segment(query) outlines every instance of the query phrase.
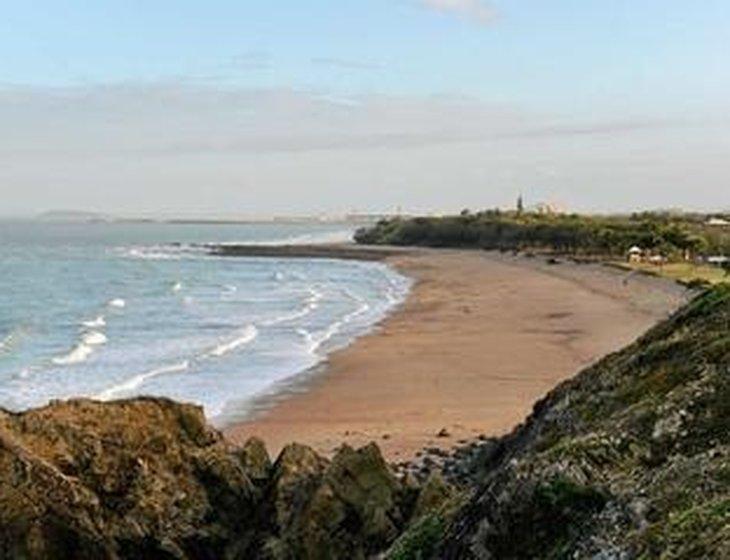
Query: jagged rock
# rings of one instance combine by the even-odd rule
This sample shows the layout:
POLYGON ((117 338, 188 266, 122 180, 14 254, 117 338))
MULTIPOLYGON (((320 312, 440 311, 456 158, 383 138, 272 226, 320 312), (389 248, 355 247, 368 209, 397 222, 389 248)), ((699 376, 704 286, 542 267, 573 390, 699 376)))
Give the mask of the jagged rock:
POLYGON ((407 503, 411 491, 404 484, 397 480, 383 459, 377 446, 373 444, 356 451, 344 445, 324 469, 319 464, 313 469, 307 469, 307 473, 315 473, 316 484, 302 485, 296 501, 303 504, 296 516, 290 516, 280 525, 282 538, 298 558, 364 558, 384 548, 396 538, 408 517, 407 503))
POLYGON ((259 484, 269 479, 272 467, 272 463, 264 442, 260 438, 252 437, 238 450, 235 453, 248 477, 255 483, 259 484))
POLYGON ((253 487, 236 459, 229 454, 220 436, 207 427, 200 408, 160 399, 139 399, 107 405, 84 400, 59 403, 21 414, 0 414, 0 556, 15 558, 111 558, 140 556, 168 558, 195 557, 200 548, 221 556, 245 548, 251 536, 245 522, 254 507, 253 487))
POLYGON ((374 444, 359 450, 343 447, 330 462, 308 447, 295 444, 286 447, 272 466, 262 441, 251 439, 241 449, 231 450, 219 434, 207 426, 200 408, 163 399, 144 398, 110 403, 76 400, 18 414, 0 411, 0 558, 77 559, 251 559, 364 558, 382 551, 394 541, 410 518, 421 488, 412 480, 404 482, 397 479, 374 444))
POLYGON ((452 498, 456 495, 453 486, 446 483, 443 477, 440 474, 436 473, 430 476, 419 493, 412 516, 413 520, 417 520, 431 512, 436 511, 440 508, 452 498))

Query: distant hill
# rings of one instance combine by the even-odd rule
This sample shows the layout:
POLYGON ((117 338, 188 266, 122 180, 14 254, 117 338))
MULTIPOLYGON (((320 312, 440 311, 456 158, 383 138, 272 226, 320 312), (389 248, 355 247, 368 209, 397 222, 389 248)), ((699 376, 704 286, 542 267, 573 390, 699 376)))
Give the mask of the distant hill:
POLYGON ((36 219, 41 221, 52 222, 77 223, 110 222, 115 220, 114 217, 104 214, 86 211, 66 210, 52 210, 38 215, 36 219))

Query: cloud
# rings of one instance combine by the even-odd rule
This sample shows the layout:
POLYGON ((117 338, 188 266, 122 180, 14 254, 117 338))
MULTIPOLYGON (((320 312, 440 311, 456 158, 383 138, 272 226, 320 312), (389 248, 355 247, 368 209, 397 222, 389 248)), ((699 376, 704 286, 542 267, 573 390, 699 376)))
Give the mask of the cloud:
POLYGON ((322 151, 396 149, 488 140, 531 128, 535 120, 520 112, 458 96, 417 96, 357 95, 344 96, 282 88, 266 90, 234 88, 226 89, 178 81, 147 85, 121 84, 109 86, 49 89, 0 89, 0 121, 25 133, 0 136, 0 155, 42 154, 63 157, 122 156, 153 157, 182 155, 263 154, 322 151))
POLYGON ((432 10, 445 14, 449 14, 454 15, 485 25, 493 23, 496 17, 496 12, 493 7, 489 5, 482 0, 421 0, 421 4, 426 8, 432 10))
POLYGON ((375 94, 341 96, 329 93, 282 88, 270 89, 221 88, 182 81, 172 81, 158 84, 121 84, 105 86, 49 89, 35 88, 0 88, 0 121, 19 133, 0 136, 0 158, 36 154, 63 157, 168 157, 198 155, 236 155, 301 153, 324 151, 403 149, 497 142, 541 141, 567 137, 609 137, 685 127, 683 121, 662 119, 609 119, 589 122, 543 115, 460 96, 379 95, 375 94))
POLYGON ((645 115, 582 119, 572 115, 543 114, 460 96, 335 95, 330 92, 286 89, 251 89, 172 81, 154 84, 111 84, 106 86, 66 88, 0 87, 0 121, 9 133, 0 135, 0 196, 5 214, 69 207, 119 213, 167 211, 189 215, 268 212, 295 213, 357 209, 378 211, 400 205, 409 210, 479 208, 511 203, 516 193, 536 185, 570 207, 610 209, 630 206, 730 205, 725 148, 729 122, 706 123, 645 115))

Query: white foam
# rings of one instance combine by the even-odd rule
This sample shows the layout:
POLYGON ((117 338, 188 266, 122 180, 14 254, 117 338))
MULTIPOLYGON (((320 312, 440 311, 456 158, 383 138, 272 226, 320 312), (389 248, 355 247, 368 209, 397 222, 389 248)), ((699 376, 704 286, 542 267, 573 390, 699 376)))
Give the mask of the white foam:
POLYGON ((308 353, 314 356, 318 356, 318 352, 322 345, 337 335, 344 326, 359 316, 365 313, 371 309, 370 305, 361 298, 348 291, 344 291, 347 296, 360 303, 356 310, 345 315, 340 319, 332 323, 326 328, 320 331, 313 333, 305 329, 298 329, 298 333, 305 339, 305 346, 308 353))
POLYGON ((341 319, 332 323, 324 330, 313 333, 305 329, 300 329, 297 331, 305 340, 305 345, 307 353, 314 356, 318 356, 318 352, 322 345, 336 335, 340 330, 344 323, 341 319))
POLYGON ((14 345, 17 339, 17 332, 12 332, 0 341, 0 354, 8 353, 14 345))
POLYGON ((315 288, 309 288, 310 296, 307 300, 308 305, 309 304, 315 304, 324 298, 324 294, 320 291, 315 288))
POLYGON ((109 307, 118 308, 122 308, 126 307, 126 302, 124 299, 120 298, 116 298, 109 301, 108 304, 109 307))
POLYGON ((176 282, 172 287, 171 289, 173 293, 177 293, 181 291, 183 287, 183 284, 180 282, 176 282))
POLYGON ((343 230, 317 233, 305 234, 284 238, 261 240, 228 241, 219 243, 211 244, 221 246, 250 245, 271 245, 275 246, 288 245, 295 245, 347 243, 353 240, 354 228, 343 230))
POLYGON ((308 304, 308 305, 297 311, 274 318, 270 320, 264 321, 260 324, 264 326, 273 326, 298 320, 312 313, 316 308, 316 304, 308 304))
POLYGON ((93 351, 93 347, 83 343, 79 343, 66 355, 53 358, 52 362, 57 365, 74 365, 86 361, 93 351))
POLYGON ((297 311, 279 316, 273 319, 262 322, 261 324, 265 326, 273 326, 301 319, 316 310, 319 306, 318 302, 324 297, 324 294, 315 288, 309 288, 310 295, 306 300, 303 308, 297 311))
POLYGON ((152 378, 167 374, 182 372, 189 368, 189 361, 186 360, 180 363, 151 370, 141 374, 136 375, 98 394, 95 398, 99 400, 109 400, 121 395, 129 393, 140 387, 145 382, 152 378))
POLYGON ((212 357, 221 357, 235 350, 252 342, 258 336, 258 329, 253 325, 247 325, 241 332, 239 336, 229 341, 222 343, 215 347, 207 353, 207 356, 212 357))
POLYGON ((95 319, 83 321, 82 324, 85 327, 93 329, 102 327, 106 326, 106 322, 105 317, 102 315, 95 318, 95 319))
POLYGON ((82 340, 85 345, 94 346, 102 345, 107 343, 108 339, 105 334, 97 331, 91 331, 83 334, 82 340))
POLYGON ((190 256, 195 256, 201 254, 201 250, 189 245, 153 245, 151 246, 144 246, 122 247, 117 248, 116 251, 126 258, 138 260, 151 260, 155 261, 178 260, 190 256))
POLYGON ((0 356, 4 354, 8 354, 18 346, 24 337, 26 337, 29 333, 28 327, 20 326, 11 330, 0 342, 0 356))

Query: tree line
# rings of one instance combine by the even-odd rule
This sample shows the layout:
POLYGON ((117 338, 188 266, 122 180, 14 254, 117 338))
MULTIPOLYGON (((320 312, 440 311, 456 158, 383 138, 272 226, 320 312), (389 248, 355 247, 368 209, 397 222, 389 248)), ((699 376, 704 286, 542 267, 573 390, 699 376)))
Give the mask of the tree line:
POLYGON ((662 214, 644 213, 627 216, 592 216, 573 214, 550 214, 515 212, 492 210, 473 213, 465 210, 460 215, 437 217, 394 218, 382 220, 372 227, 359 230, 354 237, 358 243, 464 248, 479 248, 487 250, 543 250, 567 254, 620 256, 634 246, 671 258, 678 258, 687 255, 730 254, 730 232, 719 232, 707 227, 704 218, 695 215, 679 216, 662 214))

